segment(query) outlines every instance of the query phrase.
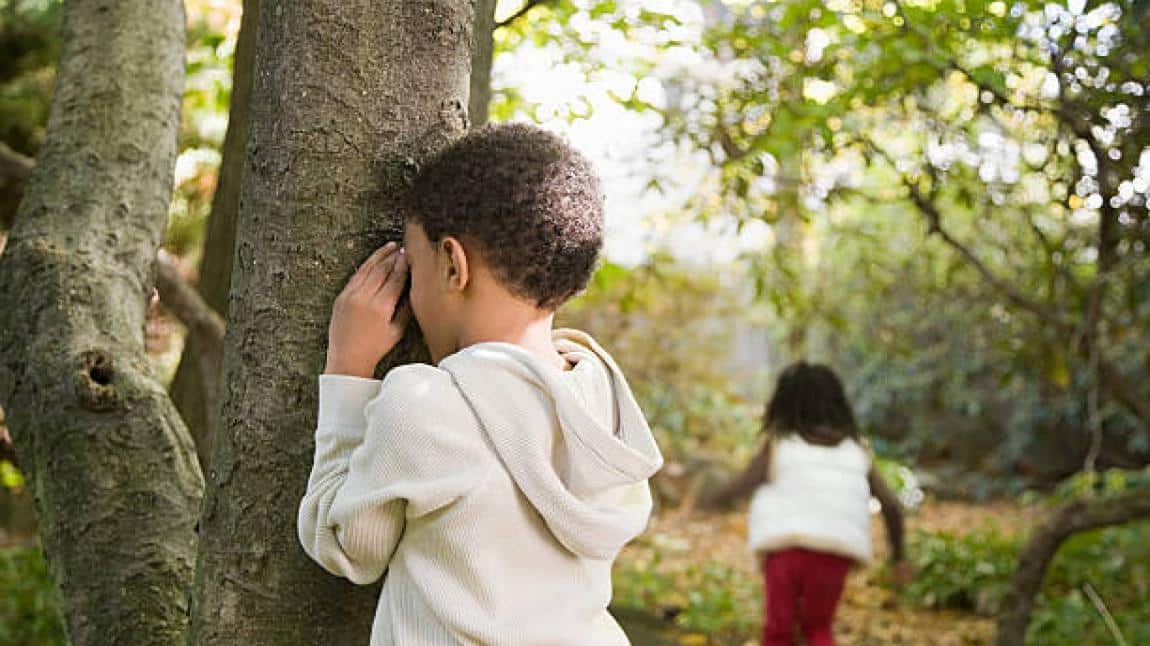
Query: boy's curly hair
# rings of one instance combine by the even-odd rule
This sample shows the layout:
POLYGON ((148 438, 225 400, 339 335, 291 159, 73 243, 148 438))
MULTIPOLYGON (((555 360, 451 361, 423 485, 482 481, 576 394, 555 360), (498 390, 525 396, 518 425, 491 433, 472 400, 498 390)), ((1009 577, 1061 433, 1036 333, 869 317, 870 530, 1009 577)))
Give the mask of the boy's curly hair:
POLYGON ((432 242, 451 236, 476 245, 497 278, 509 291, 546 309, 555 309, 587 286, 602 245, 603 207, 599 180, 589 160, 556 135, 528 124, 499 124, 473 130, 444 149, 420 171, 409 190, 405 205, 406 217, 420 224, 432 242))

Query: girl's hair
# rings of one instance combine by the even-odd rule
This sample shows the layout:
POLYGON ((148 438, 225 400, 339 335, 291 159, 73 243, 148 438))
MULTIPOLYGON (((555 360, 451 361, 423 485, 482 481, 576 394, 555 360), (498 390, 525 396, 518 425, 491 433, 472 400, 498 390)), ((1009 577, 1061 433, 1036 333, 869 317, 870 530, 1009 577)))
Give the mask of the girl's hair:
POLYGON ((835 445, 845 438, 859 440, 859 434, 852 410, 847 400, 843 386, 837 375, 827 366, 799 361, 787 367, 780 375, 775 391, 766 408, 763 423, 763 432, 775 438, 787 437, 796 433, 806 441, 823 445, 835 445))

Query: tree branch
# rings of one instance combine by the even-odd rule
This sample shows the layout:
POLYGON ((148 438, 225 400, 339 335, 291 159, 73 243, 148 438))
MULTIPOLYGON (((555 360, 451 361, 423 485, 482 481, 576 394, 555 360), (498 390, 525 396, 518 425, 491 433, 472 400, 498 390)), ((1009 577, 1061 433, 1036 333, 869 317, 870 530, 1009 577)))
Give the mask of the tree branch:
MULTIPOLYGON (((215 427, 214 421, 217 414, 218 390, 225 324, 219 314, 209 306, 197 290, 184 279, 167 253, 162 250, 157 255, 155 265, 155 284, 161 303, 185 325, 189 335, 195 337, 201 350, 199 357, 205 406, 209 420, 204 430, 209 430, 215 427)), ((202 464, 209 448, 209 438, 203 433, 192 433, 202 464)))
POLYGON ((1092 331, 1097 322, 1097 313, 1093 309, 1088 313, 1086 330, 1081 330, 1052 311, 1038 303, 1027 298, 1017 290, 994 275, 976 255, 947 232, 941 225, 941 217, 933 203, 926 202, 915 187, 909 186, 912 201, 927 217, 933 233, 938 235, 970 264, 993 286, 1017 306, 1037 316, 1044 321, 1065 333, 1072 334, 1078 333, 1081 341, 1076 344, 1079 354, 1089 359, 1097 371, 1096 377, 1106 390, 1138 418, 1146 432, 1150 435, 1150 401, 1134 387, 1108 362, 1101 357, 1100 348, 1093 348, 1098 341, 1092 331))
POLYGON ((1076 533, 1150 518, 1150 490, 1143 487, 1118 496, 1099 500, 1077 501, 1064 507, 1035 531, 1022 553, 1011 585, 1003 601, 998 623, 997 645, 1010 646, 1023 643, 1036 596, 1041 589, 1046 570, 1063 542, 1076 533))
MULTIPOLYGON (((966 246, 951 235, 942 223, 942 216, 932 198, 924 194, 920 188, 899 172, 911 202, 919 211, 927 222, 929 234, 936 235, 955 251, 969 264, 994 288, 1015 305, 1060 330, 1066 331, 1073 330, 1074 326, 1046 306, 1027 297, 1016 288, 999 277, 975 254, 966 246)), ((864 144, 871 150, 882 157, 897 171, 897 166, 891 156, 879 146, 869 139, 864 139, 864 144)))
POLYGON ((554 0, 527 0, 515 13, 503 20, 496 23, 495 29, 503 28, 512 24, 524 16, 537 6, 550 3, 554 0))
MULTIPOLYGON (((1113 396, 1140 421, 1146 433, 1150 436, 1150 400, 1115 369, 1099 351, 1096 357, 1092 352, 1092 346, 1098 342, 1089 332, 1090 328, 1081 328, 1044 305, 1027 297, 1016 288, 1000 278, 970 249, 951 235, 942 225, 942 216, 932 198, 926 195, 903 174, 899 173, 911 201, 927 221, 930 233, 938 236, 967 262, 993 287, 1017 307, 1034 315, 1060 332, 1078 337, 1074 347, 1078 354, 1097 366, 1097 378, 1106 391, 1113 396)), ((884 150, 869 139, 863 138, 859 141, 898 171, 893 158, 884 150)), ((1088 311, 1085 325, 1096 326, 1095 312, 1088 311)))
POLYGON ((724 162, 732 162, 740 160, 748 155, 750 151, 742 148, 734 141, 729 131, 721 123, 715 127, 716 142, 718 142, 725 156, 724 162))
POLYGON ((1073 326, 1043 305, 1028 298, 1017 289, 993 273, 980 258, 962 243, 952 236, 948 230, 943 227, 940 215, 934 203, 926 200, 920 191, 914 187, 909 187, 911 200, 927 219, 930 232, 936 235, 955 251, 969 264, 993 287, 1018 307, 1035 315, 1042 320, 1059 329, 1069 329, 1073 326))
POLYGON ((195 334, 205 341, 211 343, 218 343, 222 340, 224 332, 224 320, 204 300, 197 290, 188 283, 179 272, 169 254, 161 250, 156 259, 156 287, 162 303, 189 329, 189 333, 195 334))

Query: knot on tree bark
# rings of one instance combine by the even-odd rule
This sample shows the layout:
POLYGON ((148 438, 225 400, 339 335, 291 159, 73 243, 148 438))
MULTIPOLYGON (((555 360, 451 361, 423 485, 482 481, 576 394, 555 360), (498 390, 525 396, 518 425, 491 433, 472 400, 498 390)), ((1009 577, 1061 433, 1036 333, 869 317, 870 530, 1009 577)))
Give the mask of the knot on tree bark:
POLYGON ((111 410, 117 406, 120 400, 114 384, 116 375, 111 355, 102 350, 94 349, 82 352, 79 356, 73 381, 75 394, 81 406, 85 409, 98 412, 111 410))
POLYGON ((447 132, 454 133, 462 133, 469 129, 470 123, 468 108, 462 101, 457 98, 446 99, 441 104, 440 116, 447 132))

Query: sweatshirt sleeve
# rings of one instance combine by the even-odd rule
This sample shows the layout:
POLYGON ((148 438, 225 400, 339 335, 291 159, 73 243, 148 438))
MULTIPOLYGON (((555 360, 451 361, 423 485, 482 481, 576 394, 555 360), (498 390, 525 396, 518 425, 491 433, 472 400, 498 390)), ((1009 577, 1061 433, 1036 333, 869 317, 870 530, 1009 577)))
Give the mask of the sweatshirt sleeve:
POLYGON ((429 366, 406 366, 393 369, 384 381, 339 375, 320 375, 315 457, 306 492, 300 504, 297 527, 301 543, 308 555, 328 571, 360 585, 374 582, 384 574, 403 534, 406 518, 427 514, 459 498, 476 479, 466 444, 460 446, 458 429, 445 428, 442 389, 451 385, 437 382, 437 369, 429 366))
POLYGON ((379 394, 382 381, 346 375, 321 374, 318 379, 319 398, 314 460, 306 492, 299 506, 297 528, 300 542, 307 554, 327 571, 359 584, 371 583, 381 577, 403 530, 404 510, 402 500, 378 500, 375 505, 348 504, 349 499, 360 502, 364 494, 355 483, 364 480, 361 474, 352 479, 351 468, 356 454, 365 452, 364 438, 367 429, 366 404, 379 394), (348 527, 359 528, 368 524, 374 540, 349 542, 346 535, 348 527))

